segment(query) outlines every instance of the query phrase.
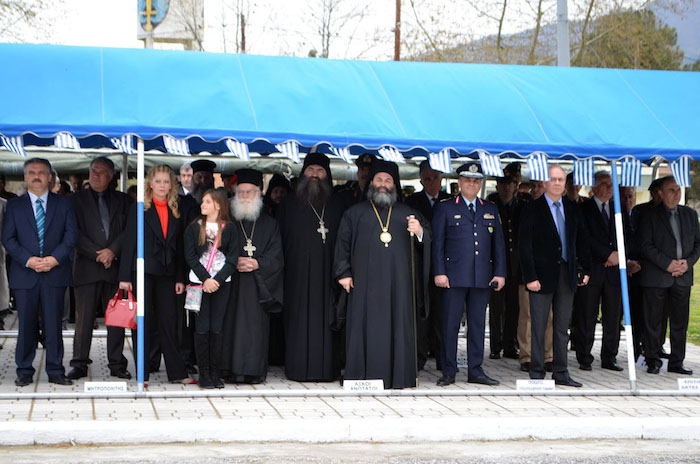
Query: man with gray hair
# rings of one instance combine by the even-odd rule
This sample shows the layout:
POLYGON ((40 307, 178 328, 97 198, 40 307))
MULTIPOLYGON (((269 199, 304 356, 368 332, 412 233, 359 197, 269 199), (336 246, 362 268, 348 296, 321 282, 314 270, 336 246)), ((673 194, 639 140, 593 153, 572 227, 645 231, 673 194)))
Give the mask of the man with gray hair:
POLYGON ((180 168, 179 173, 179 177, 180 185, 177 193, 184 196, 190 193, 192 189, 192 185, 193 171, 192 167, 190 163, 184 163, 180 168))

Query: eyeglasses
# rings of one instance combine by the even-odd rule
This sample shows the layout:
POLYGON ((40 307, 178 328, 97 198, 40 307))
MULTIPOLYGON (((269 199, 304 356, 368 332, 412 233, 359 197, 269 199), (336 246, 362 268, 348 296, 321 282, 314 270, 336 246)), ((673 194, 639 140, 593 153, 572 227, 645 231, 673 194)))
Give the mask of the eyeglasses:
POLYGON ((247 190, 237 189, 236 191, 237 195, 244 196, 252 196, 260 192, 260 189, 251 189, 247 190))

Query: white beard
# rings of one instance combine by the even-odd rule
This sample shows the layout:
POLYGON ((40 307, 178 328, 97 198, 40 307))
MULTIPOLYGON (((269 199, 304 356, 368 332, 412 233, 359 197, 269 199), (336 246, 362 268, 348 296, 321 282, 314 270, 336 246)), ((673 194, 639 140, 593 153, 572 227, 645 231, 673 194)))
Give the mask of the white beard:
POLYGON ((247 199, 243 200, 237 196, 234 196, 231 200, 231 204, 232 214, 235 219, 241 221, 246 220, 254 222, 259 218, 263 205, 262 197, 259 194, 255 199, 249 200, 247 199))

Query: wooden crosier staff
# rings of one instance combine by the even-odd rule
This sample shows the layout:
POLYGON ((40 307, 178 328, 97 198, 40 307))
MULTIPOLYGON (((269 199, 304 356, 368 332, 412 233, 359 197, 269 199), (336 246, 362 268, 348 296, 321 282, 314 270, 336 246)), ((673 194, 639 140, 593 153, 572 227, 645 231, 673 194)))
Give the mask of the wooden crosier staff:
MULTIPOLYGON (((415 261, 414 240, 415 234, 409 231, 411 239, 409 244, 410 248, 411 270, 412 305, 413 326, 414 332, 414 364, 416 371, 416 387, 418 387, 417 344, 418 342, 417 337, 416 294, 415 271, 415 261)), ((409 219, 415 219, 415 215, 409 215, 409 219)))

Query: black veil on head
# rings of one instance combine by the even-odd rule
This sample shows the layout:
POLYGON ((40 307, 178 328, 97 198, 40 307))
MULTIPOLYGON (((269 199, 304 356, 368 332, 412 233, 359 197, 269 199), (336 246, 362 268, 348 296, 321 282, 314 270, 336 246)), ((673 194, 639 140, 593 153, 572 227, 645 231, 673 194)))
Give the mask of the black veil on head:
POLYGON ((308 166, 313 165, 318 165, 324 168, 326 172, 327 176, 328 184, 333 185, 332 173, 330 167, 330 159, 324 154, 317 152, 311 152, 305 156, 303 165, 302 170, 302 174, 308 166))
POLYGON ((395 162, 390 162, 380 159, 375 159, 370 166, 369 180, 365 189, 365 196, 366 198, 366 193, 376 174, 383 172, 391 175, 394 181, 397 195, 397 201, 403 201, 403 197, 398 166, 395 162))

